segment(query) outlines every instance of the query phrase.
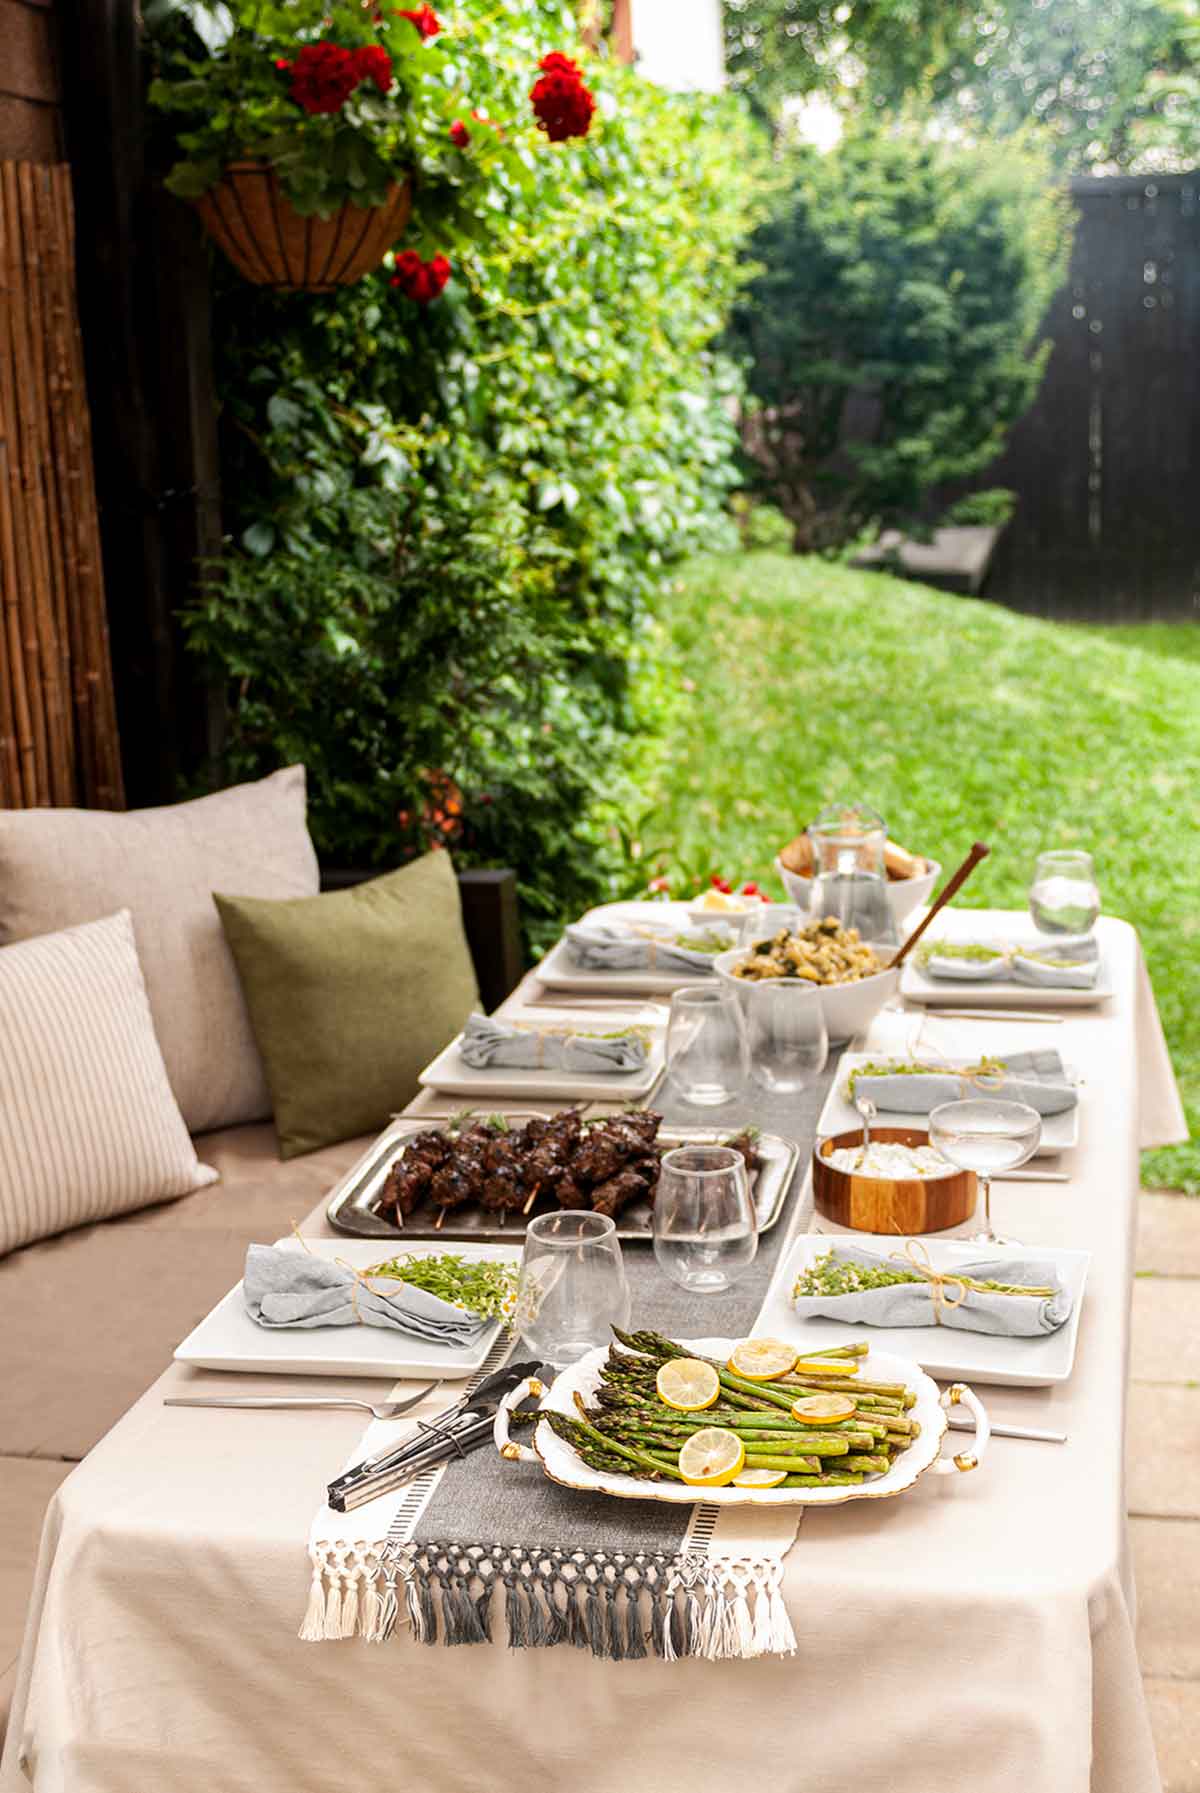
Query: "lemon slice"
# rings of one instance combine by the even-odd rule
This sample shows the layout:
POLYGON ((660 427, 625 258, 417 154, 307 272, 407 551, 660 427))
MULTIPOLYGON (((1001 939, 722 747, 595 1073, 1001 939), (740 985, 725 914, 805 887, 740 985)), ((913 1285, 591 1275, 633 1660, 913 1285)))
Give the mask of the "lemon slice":
POLYGON ((709 1364, 696 1359, 678 1358, 661 1365, 656 1377, 656 1388, 660 1399, 668 1406, 677 1411, 694 1412, 713 1406, 721 1390, 717 1371, 709 1364))
POLYGON ((794 1373, 801 1376, 808 1375, 829 1379, 841 1377, 852 1377, 858 1375, 859 1365, 858 1360, 836 1360, 832 1359, 814 1360, 805 1360, 801 1358, 793 1363, 794 1373))
POLYGON ((732 1486, 747 1488, 770 1488, 778 1485, 785 1480, 788 1472, 783 1470, 756 1469, 743 1469, 733 1480, 732 1486))
POLYGON ((711 1427, 702 1429, 686 1440, 679 1453, 678 1466, 685 1485, 716 1487, 727 1485, 744 1469, 746 1449, 740 1438, 730 1432, 711 1427))
POLYGON ((799 1399, 792 1405, 791 1414, 795 1419, 805 1424, 817 1426, 850 1418, 854 1414, 856 1404, 851 1396, 832 1392, 806 1396, 799 1399))
POLYGON ((730 1371, 750 1380, 768 1380, 788 1374, 796 1363, 797 1353, 795 1348, 781 1341, 772 1339, 751 1339, 739 1343, 730 1355, 727 1366, 730 1371))

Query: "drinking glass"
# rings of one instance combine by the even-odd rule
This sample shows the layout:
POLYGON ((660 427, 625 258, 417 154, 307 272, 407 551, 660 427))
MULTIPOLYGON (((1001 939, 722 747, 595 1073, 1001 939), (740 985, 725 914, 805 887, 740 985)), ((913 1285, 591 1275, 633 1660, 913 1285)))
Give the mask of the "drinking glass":
POLYGON ((758 1243, 757 1219, 751 1195, 745 1160, 740 1153, 728 1146, 702 1145, 677 1148, 664 1155, 653 1210, 655 1259, 666 1275, 686 1290, 702 1293, 719 1293, 737 1280, 754 1260, 758 1243))
POLYGON ((533 1352, 544 1361, 562 1365, 573 1363, 594 1347, 610 1342, 612 1325, 627 1327, 632 1306, 613 1218, 590 1211, 562 1210, 533 1219, 526 1229, 514 1323, 533 1352))
POLYGON ((1037 859, 1034 878, 1028 893, 1029 908, 1036 926, 1043 932, 1055 935, 1085 935, 1091 932, 1100 913, 1101 901, 1091 854, 1080 850, 1051 850, 1040 854, 1037 859))
POLYGON ((756 941, 775 937, 782 931, 794 933, 809 925, 812 919, 811 914, 795 904, 758 904, 742 918, 739 927, 739 944, 747 949, 756 941))
POLYGON ((697 1105, 716 1106, 733 1100, 744 1091, 748 1077, 749 1061, 746 1021, 738 992, 727 988, 688 987, 672 994, 667 1030, 665 1056, 667 1073, 681 1099, 697 1105))
POLYGON ((750 984, 747 1019, 752 1077, 769 1093, 781 1095, 796 1093, 807 1087, 824 1068, 828 1058, 828 1038, 819 990, 812 983, 799 979, 773 979, 750 984))
POLYGON ((945 1158, 958 1167, 976 1172, 984 1194, 984 1226, 970 1237, 974 1242, 990 1244, 1016 1243, 994 1233, 990 1208, 991 1179, 995 1172, 1015 1169, 1031 1158, 1041 1140, 1041 1118, 1037 1111, 1025 1103, 975 1098, 949 1102, 934 1108, 929 1115, 929 1141, 945 1158))

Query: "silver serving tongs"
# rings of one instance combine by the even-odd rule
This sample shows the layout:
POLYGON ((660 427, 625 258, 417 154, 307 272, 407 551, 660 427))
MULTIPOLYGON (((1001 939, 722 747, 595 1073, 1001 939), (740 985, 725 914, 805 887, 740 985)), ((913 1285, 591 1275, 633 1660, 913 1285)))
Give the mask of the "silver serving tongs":
POLYGON ((496 1411, 502 1398, 527 1377, 536 1374, 541 1364, 529 1361, 507 1365, 481 1381, 450 1408, 428 1421, 419 1421, 417 1434, 394 1447, 354 1466, 330 1483, 327 1492, 328 1505, 334 1510, 344 1513, 402 1485, 423 1471, 459 1456, 490 1440, 496 1411))

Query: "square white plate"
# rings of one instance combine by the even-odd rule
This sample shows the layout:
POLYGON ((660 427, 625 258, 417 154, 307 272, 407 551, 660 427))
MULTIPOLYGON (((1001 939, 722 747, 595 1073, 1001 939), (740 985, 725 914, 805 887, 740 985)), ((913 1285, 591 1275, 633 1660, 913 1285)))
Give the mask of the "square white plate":
MULTIPOLYGON (((502 1322, 492 1322, 470 1346, 439 1346, 394 1330, 367 1325, 275 1330, 260 1327, 247 1313, 240 1280, 175 1350, 175 1360, 198 1367, 226 1371, 399 1379, 436 1376, 449 1380, 465 1378, 481 1368, 502 1322)), ((405 1251, 416 1257, 440 1255, 449 1249, 473 1261, 494 1259, 519 1265, 521 1245, 477 1244, 456 1241, 451 1245, 343 1239, 306 1241, 314 1255, 364 1268, 405 1251)), ((296 1239, 276 1242, 297 1251, 305 1249, 296 1239)))
MULTIPOLYGON (((848 1242, 840 1235, 800 1235, 782 1257, 753 1330, 757 1336, 777 1337, 806 1350, 818 1350, 863 1337, 876 1349, 908 1356, 937 1378, 1010 1386, 1040 1387, 1065 1382, 1072 1373, 1090 1252, 1049 1246, 985 1246, 962 1240, 922 1238, 935 1270, 944 1270, 982 1259, 1035 1254, 1054 1264, 1061 1282, 1074 1296, 1070 1320, 1055 1333, 1030 1339, 1004 1338, 942 1326, 894 1328, 869 1327, 825 1318, 799 1318, 790 1300, 791 1291, 800 1272, 837 1243, 848 1242)), ((905 1247, 905 1239, 855 1234, 852 1242, 884 1257, 905 1247)))
POLYGON ((647 1099, 659 1081, 664 1066, 665 1032, 662 1010, 649 1007, 635 1011, 607 1011, 597 1008, 578 1011, 574 1016, 541 1008, 506 1011, 503 1020, 544 1028, 575 1025, 587 1032, 608 1032, 637 1025, 648 1030, 650 1038, 646 1065, 632 1072, 574 1072, 562 1069, 525 1069, 501 1066, 476 1068, 465 1062, 459 1049, 461 1034, 432 1061, 419 1076, 422 1085, 487 1106, 502 1098, 514 1097, 532 1100, 582 1098, 619 1101, 647 1099))
POLYGON ((580 967, 570 956, 565 938, 561 938, 534 968, 535 976, 548 988, 593 997, 628 995, 670 995, 677 989, 698 985, 717 985, 715 970, 708 973, 672 973, 647 969, 597 970, 580 967))
MULTIPOLYGON (((1101 957, 1095 986, 1085 989, 1027 985, 1010 979, 984 980, 930 977, 911 956, 902 967, 899 993, 902 998, 926 1005, 977 1009, 981 1008, 1041 1010, 1072 1009, 1095 1007, 1112 995, 1113 989, 1107 966, 1101 957)), ((1047 946, 1047 937, 1040 936, 1037 945, 1047 946)), ((951 938, 958 942, 961 934, 955 933, 951 938)), ((1019 938, 1018 944, 1033 944, 1019 938)))
MULTIPOLYGON (((905 1059, 893 1054, 845 1053, 821 1115, 818 1137, 862 1126, 861 1117, 853 1107, 846 1092, 849 1077, 856 1068, 867 1063, 881 1064, 909 1062, 914 1058, 924 1063, 924 1056, 919 1050, 905 1059)), ((1054 1156, 1077 1145, 1079 1136, 1079 1102, 1074 1107, 1056 1115, 1043 1117, 1041 1142, 1034 1157, 1054 1156)), ((880 1125, 921 1127, 927 1119, 924 1115, 880 1110, 877 1118, 880 1125)), ((943 1062, 947 1070, 964 1067, 978 1062, 979 1054, 972 1058, 948 1058, 943 1062)), ((1075 1074, 1070 1066, 1063 1065, 1068 1082, 1076 1082, 1075 1074)))

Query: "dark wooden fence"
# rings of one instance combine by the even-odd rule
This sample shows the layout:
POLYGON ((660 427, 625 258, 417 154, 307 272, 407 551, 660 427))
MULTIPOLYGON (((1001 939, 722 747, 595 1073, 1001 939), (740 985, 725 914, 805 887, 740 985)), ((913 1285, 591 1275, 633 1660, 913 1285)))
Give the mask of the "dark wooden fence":
POLYGON ((1021 610, 1052 617, 1118 621, 1200 619, 1200 172, 1152 179, 1120 177, 1075 180, 1071 190, 1080 217, 1069 279, 1051 310, 1045 330, 1055 346, 1038 400, 1014 432, 1006 452, 979 483, 1012 487, 1020 496, 1017 516, 1003 538, 986 596, 1021 610))

